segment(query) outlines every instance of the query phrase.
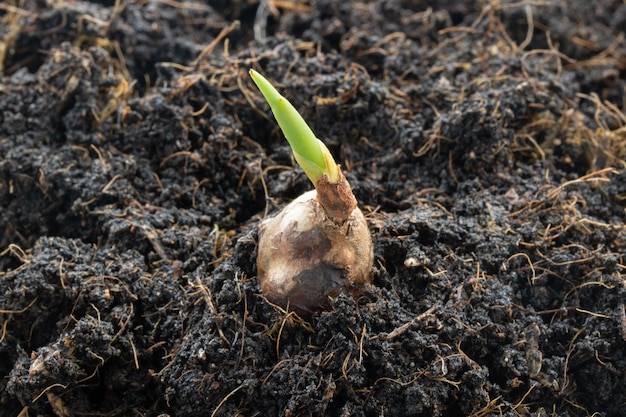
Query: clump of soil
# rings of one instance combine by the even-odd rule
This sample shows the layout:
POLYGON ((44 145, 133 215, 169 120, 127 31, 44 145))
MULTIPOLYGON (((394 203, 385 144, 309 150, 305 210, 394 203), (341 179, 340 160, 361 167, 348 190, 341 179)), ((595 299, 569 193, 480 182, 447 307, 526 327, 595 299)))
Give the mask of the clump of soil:
POLYGON ((618 0, 592 2, 386 1, 205 2, 46 2, 25 0, 0 4, 0 371, 0 415, 351 416, 622 416, 626 414, 625 212, 626 204, 626 4, 618 0), (250 66, 262 72, 291 100, 340 162, 370 225, 375 250, 374 281, 358 299, 343 294, 306 322, 275 308, 263 297, 256 279, 257 224, 310 187, 247 75, 250 66))

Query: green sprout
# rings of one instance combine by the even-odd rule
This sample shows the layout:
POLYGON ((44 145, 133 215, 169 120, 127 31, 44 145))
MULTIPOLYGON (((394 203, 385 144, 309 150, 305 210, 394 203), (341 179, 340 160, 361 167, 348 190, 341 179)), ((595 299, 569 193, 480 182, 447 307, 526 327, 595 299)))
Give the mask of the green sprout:
POLYGON ((253 80, 272 109, 273 114, 291 147, 296 160, 310 180, 315 184, 325 175, 330 183, 336 183, 339 179, 339 169, 330 152, 324 143, 317 138, 306 122, 291 103, 276 90, 268 80, 255 70, 250 69, 250 75, 253 80))

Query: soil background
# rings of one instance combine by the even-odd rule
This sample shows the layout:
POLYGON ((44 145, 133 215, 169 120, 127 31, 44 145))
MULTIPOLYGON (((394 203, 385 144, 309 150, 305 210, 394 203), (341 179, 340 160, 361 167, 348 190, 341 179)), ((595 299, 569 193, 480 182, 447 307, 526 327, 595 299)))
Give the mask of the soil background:
POLYGON ((0 10, 0 416, 607 416, 626 416, 626 228, 626 3, 621 0, 573 1, 329 1, 102 1, 4 0, 0 10), (375 245, 374 281, 357 300, 344 294, 332 301, 331 309, 301 321, 266 302, 255 278, 257 223, 311 187, 247 73, 250 67, 262 72, 291 100, 341 163, 368 220, 375 245))

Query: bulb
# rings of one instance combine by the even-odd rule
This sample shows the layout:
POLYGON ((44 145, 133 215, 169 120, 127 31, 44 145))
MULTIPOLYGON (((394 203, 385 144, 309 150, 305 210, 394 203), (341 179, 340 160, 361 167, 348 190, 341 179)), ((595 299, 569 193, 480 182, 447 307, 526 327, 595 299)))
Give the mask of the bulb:
POLYGON ((371 282, 371 267, 373 260, 373 252, 371 236, 365 219, 359 208, 354 208, 344 221, 338 222, 330 218, 318 200, 317 191, 313 190, 300 196, 284 208, 278 215, 263 222, 260 226, 260 232, 257 263, 259 280, 262 290, 269 301, 305 317, 314 312, 328 307, 330 299, 343 292, 358 295, 365 283, 371 282))

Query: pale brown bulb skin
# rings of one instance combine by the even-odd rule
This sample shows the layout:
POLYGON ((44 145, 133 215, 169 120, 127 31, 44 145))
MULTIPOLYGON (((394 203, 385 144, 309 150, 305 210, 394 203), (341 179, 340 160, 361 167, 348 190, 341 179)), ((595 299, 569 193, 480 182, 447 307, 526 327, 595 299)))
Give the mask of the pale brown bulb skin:
POLYGON ((317 199, 317 192, 313 190, 304 194, 285 207, 276 217, 266 220, 261 224, 257 260, 259 281, 264 295, 269 301, 306 317, 313 312, 328 307, 329 299, 343 292, 358 294, 365 283, 371 282, 371 270, 373 259, 373 250, 371 236, 365 219, 360 209, 355 208, 343 223, 337 223, 329 218, 317 199))

